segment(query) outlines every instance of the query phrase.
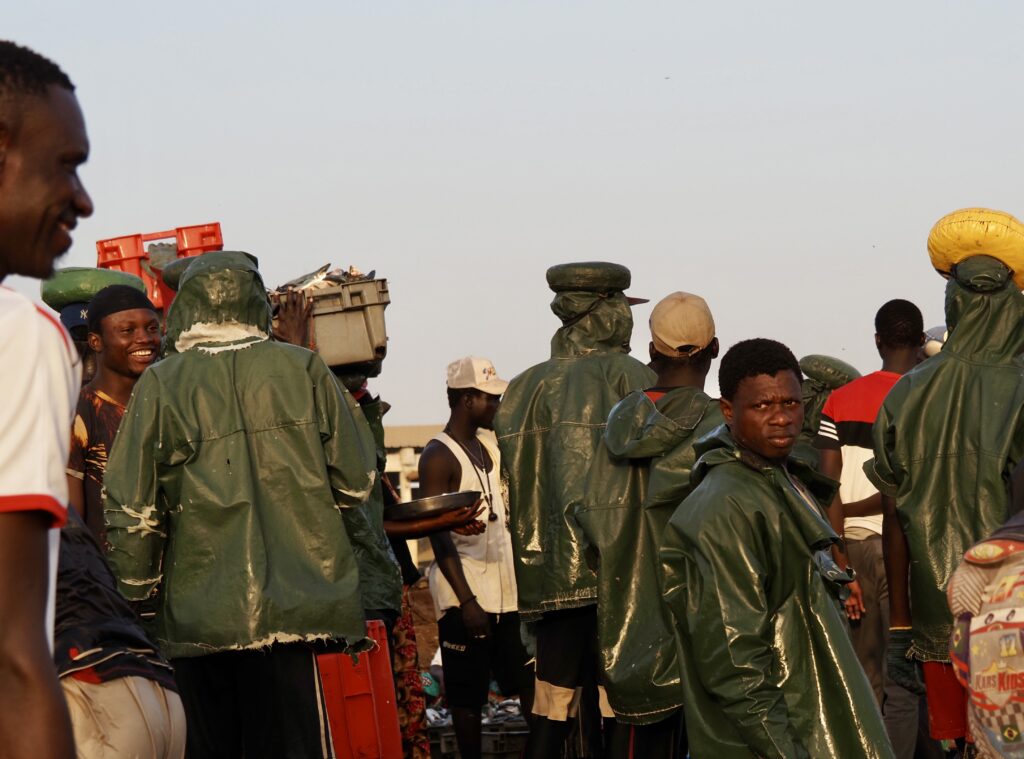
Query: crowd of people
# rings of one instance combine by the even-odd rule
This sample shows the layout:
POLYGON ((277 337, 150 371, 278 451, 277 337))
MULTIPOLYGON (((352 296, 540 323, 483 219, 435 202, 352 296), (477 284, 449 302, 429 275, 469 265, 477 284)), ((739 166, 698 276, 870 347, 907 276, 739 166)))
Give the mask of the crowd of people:
MULTIPOLYGON (((1024 382, 1024 296, 1007 263, 980 250, 948 271, 945 344, 929 358, 921 311, 905 299, 881 303, 872 326, 881 367, 864 377, 845 376, 825 389, 805 381, 801 363, 780 341, 758 338, 737 341, 720 357, 717 400, 704 389, 720 346, 710 306, 698 295, 677 290, 651 310, 647 362, 629 355, 633 324, 630 269, 614 263, 561 263, 546 272, 559 327, 548 359, 505 381, 488 359, 468 355, 447 366, 448 422, 419 457, 419 496, 478 491, 475 505, 408 521, 388 520, 385 505, 398 499, 384 473, 383 402, 367 388, 381 361, 330 367, 306 345, 309 304, 292 292, 279 305, 276 323, 256 259, 242 252, 207 252, 185 267, 165 315, 133 284, 110 284, 58 319, 11 290, 0 287, 0 355, 9 387, 0 408, 0 757, 335 757, 317 657, 369 651, 368 621, 387 631, 404 756, 429 757, 408 592, 418 577, 405 541, 429 536, 435 559, 427 573, 435 611, 446 695, 462 759, 482 757, 480 713, 493 677, 504 696, 518 696, 529 728, 526 757, 564 757, 573 727, 577 756, 668 759, 1024 756, 1024 558, 1024 382)), ((0 272, 46 279, 92 203, 76 173, 89 154, 84 122, 70 79, 53 62, 19 45, 0 41, 0 272)))

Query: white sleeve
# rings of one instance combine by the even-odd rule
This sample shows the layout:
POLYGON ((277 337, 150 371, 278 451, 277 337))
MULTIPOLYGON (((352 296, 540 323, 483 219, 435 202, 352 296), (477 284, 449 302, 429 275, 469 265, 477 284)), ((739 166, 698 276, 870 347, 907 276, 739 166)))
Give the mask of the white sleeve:
POLYGON ((0 395, 0 490, 0 512, 41 510, 52 514, 55 527, 65 522, 68 496, 65 469, 69 451, 70 431, 79 388, 80 362, 72 341, 59 322, 26 299, 7 290, 0 295, 0 360, 5 380, 3 391, 0 395))

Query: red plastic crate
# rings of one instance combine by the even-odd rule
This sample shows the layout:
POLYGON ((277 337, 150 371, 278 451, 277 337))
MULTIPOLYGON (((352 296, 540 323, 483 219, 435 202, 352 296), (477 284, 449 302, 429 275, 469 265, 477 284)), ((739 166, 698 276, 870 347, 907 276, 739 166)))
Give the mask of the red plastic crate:
POLYGON ((403 756, 399 728, 394 681, 386 629, 380 620, 372 620, 367 623, 367 635, 378 644, 373 650, 359 655, 357 664, 348 654, 320 654, 318 659, 327 711, 335 753, 340 757, 355 759, 390 759, 403 756))
POLYGON ((143 262, 149 262, 144 243, 159 240, 175 239, 178 258, 195 256, 205 252, 224 249, 220 224, 215 222, 209 224, 181 227, 166 231, 144 234, 137 234, 97 241, 97 267, 127 272, 140 277, 145 284, 149 299, 158 309, 167 310, 174 298, 175 292, 165 285, 143 262))

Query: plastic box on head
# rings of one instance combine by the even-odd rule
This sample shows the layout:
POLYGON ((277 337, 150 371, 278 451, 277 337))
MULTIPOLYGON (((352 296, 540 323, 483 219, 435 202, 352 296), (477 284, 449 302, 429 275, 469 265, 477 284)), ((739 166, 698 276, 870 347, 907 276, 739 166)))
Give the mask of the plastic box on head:
POLYGON ((146 286, 146 293, 152 303, 159 309, 166 311, 177 294, 162 282, 159 271, 152 266, 145 246, 146 242, 174 240, 178 258, 185 258, 199 255, 206 252, 224 249, 220 223, 214 223, 182 227, 165 231, 130 235, 97 241, 97 265, 101 268, 131 273, 141 278, 146 286))
POLYGON ((328 366, 340 366, 368 362, 385 358, 387 346, 384 312, 390 301, 387 279, 369 279, 349 282, 307 292, 307 296, 312 300, 311 331, 311 342, 328 366))

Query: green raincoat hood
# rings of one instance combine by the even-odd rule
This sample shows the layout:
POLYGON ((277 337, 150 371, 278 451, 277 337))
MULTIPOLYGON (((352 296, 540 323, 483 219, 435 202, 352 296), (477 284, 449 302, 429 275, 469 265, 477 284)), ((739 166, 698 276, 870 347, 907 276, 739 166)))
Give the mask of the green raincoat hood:
POLYGON ((921 660, 949 661, 948 644, 953 622, 946 595, 947 584, 966 550, 1000 526, 1011 514, 1007 488, 1014 465, 1024 456, 1024 366, 1019 355, 1024 351, 1024 296, 1013 284, 1008 268, 988 256, 977 256, 958 263, 946 288, 946 315, 950 335, 941 351, 902 377, 886 397, 873 428, 875 458, 865 464, 865 472, 880 491, 895 498, 898 517, 906 535, 911 562, 910 575, 914 653, 921 660))
POLYGON ((836 484, 790 457, 785 466, 773 465, 738 447, 724 424, 697 443, 700 458, 692 475, 694 489, 669 520, 660 552, 664 598, 673 616, 679 646, 687 732, 692 757, 799 759, 889 759, 893 756, 874 695, 855 654, 840 605, 839 585, 850 578, 832 562, 828 549, 837 539, 823 514, 836 484))
POLYGON ((167 316, 164 355, 185 351, 200 345, 214 347, 269 338, 271 330, 271 311, 263 281, 252 258, 244 252, 220 251, 205 254, 190 264, 179 282, 178 293, 167 316))
POLYGON ((564 324, 554 335, 551 342, 551 357, 582 356, 597 352, 613 351, 627 353, 633 328, 632 314, 627 297, 620 292, 608 294, 580 291, 558 292, 551 304, 551 309, 564 324))
POLYGON ((1012 273, 1004 264, 986 256, 978 256, 966 260, 957 265, 946 289, 945 308, 948 336, 942 350, 966 360, 995 365, 1010 363, 1024 351, 1024 297, 1013 283, 1012 273))
POLYGON ((696 387, 669 389, 655 401, 644 391, 634 391, 612 408, 605 432, 605 443, 614 460, 630 465, 613 470, 623 482, 603 483, 607 491, 626 494, 621 500, 606 499, 600 491, 577 516, 598 557, 598 639, 603 682, 611 705, 619 721, 636 724, 655 723, 682 706, 681 671, 671 618, 661 598, 657 553, 669 518, 690 490, 690 473, 695 460, 693 442, 722 422, 718 403, 696 387))
POLYGON ((822 410, 831 392, 860 377, 860 372, 842 360, 824 355, 813 354, 801 358, 799 364, 804 377, 802 381, 802 398, 804 409, 804 422, 794 453, 794 457, 817 469, 820 462, 820 453, 814 443, 819 428, 822 410))
POLYGON ((515 562, 520 615, 530 618, 546 611, 594 604, 597 594, 597 576, 577 514, 598 492, 601 498, 626 501, 629 482, 618 473, 630 469, 627 462, 613 462, 601 440, 610 409, 631 391, 651 386, 657 375, 626 353, 633 320, 624 295, 569 291, 556 294, 552 307, 564 323, 551 341, 551 358, 514 378, 505 393, 495 419, 503 472, 508 484, 510 530, 515 562))

